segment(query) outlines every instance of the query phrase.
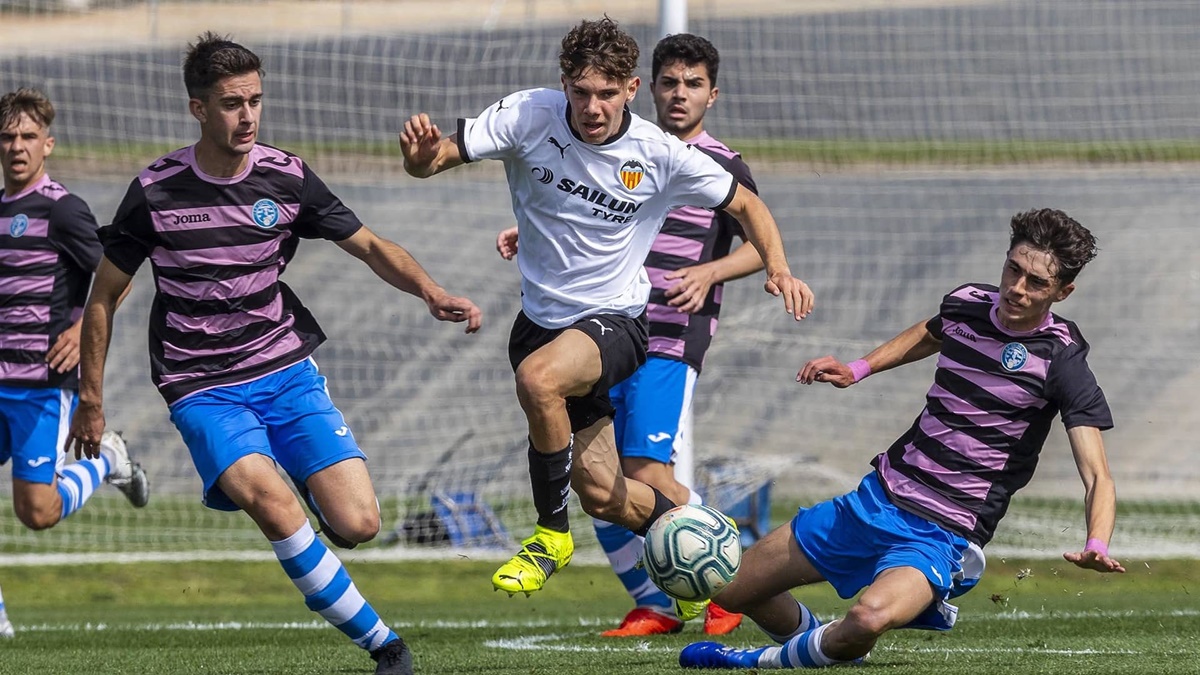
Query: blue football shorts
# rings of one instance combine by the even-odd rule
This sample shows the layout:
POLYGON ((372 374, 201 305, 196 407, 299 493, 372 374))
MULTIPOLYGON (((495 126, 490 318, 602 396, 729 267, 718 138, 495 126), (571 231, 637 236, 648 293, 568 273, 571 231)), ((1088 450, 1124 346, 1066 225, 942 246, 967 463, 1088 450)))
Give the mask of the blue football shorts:
POLYGON ((203 503, 210 508, 231 511, 240 509, 215 485, 220 475, 241 458, 253 454, 261 454, 271 458, 295 480, 305 481, 314 473, 346 459, 367 457, 359 448, 341 413, 333 404, 327 391, 326 381, 310 358, 285 369, 245 383, 213 388, 186 396, 169 407, 171 419, 181 434, 203 483, 203 503))
POLYGON ((876 474, 872 472, 863 479, 856 490, 808 508, 801 508, 792 522, 792 531, 801 551, 843 599, 850 599, 888 568, 911 567, 921 571, 934 589, 936 600, 932 607, 908 627, 945 630, 952 626, 957 610, 943 602, 971 590, 982 574, 984 563, 981 550, 962 537, 928 520, 899 508, 890 501, 876 474))
POLYGON ((615 410, 614 429, 618 451, 621 456, 645 458, 667 464, 674 463, 679 453, 691 452, 692 398, 697 378, 696 370, 682 361, 651 356, 628 378, 611 388, 609 395, 615 410))
POLYGON ((33 483, 53 484, 58 470, 64 463, 66 455, 63 448, 78 399, 77 393, 73 390, 57 388, 37 388, 0 386, 0 466, 13 459, 12 477, 33 483))

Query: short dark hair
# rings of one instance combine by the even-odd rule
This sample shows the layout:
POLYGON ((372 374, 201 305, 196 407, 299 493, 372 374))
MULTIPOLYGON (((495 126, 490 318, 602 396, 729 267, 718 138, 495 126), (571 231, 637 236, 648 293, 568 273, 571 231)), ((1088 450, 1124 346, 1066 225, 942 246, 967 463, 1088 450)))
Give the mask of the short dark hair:
POLYGON ((1050 253, 1057 262, 1056 278, 1063 285, 1073 282, 1085 265, 1095 258, 1098 252, 1096 239, 1088 229, 1062 211, 1053 209, 1038 209, 1016 214, 1011 221, 1010 251, 1021 243, 1026 243, 1033 248, 1050 253))
POLYGON ((39 90, 31 88, 19 88, 0 97, 0 128, 7 127, 18 122, 19 116, 23 113, 29 116, 31 120, 46 128, 50 127, 55 117, 55 110, 49 98, 39 90))
POLYGON ((259 57, 247 48, 211 31, 208 31, 201 35, 195 44, 190 44, 183 65, 184 83, 190 98, 205 99, 217 82, 225 78, 256 72, 261 76, 263 71, 259 57))
POLYGON ((720 59, 718 51, 710 41, 702 37, 686 33, 669 35, 657 43, 652 56, 652 80, 656 80, 663 66, 678 62, 691 66, 705 64, 711 85, 716 85, 720 59))
POLYGON ((634 39, 618 27, 617 23, 607 16, 595 21, 585 20, 576 26, 563 38, 559 56, 561 72, 569 80, 577 80, 587 68, 592 68, 614 80, 627 81, 633 76, 640 53, 639 47, 634 39))

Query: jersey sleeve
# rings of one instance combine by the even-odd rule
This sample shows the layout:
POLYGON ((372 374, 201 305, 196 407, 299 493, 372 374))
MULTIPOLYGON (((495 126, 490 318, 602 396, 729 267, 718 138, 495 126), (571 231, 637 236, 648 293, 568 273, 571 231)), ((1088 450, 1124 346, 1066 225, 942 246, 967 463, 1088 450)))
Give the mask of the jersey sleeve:
POLYGON ((733 176, 736 181, 757 195, 759 191, 756 183, 749 167, 742 159, 740 155, 736 155, 731 158, 724 168, 733 176))
POLYGON ((508 96, 491 105, 474 118, 459 118, 457 130, 457 142, 460 155, 464 162, 471 162, 483 159, 505 159, 520 147, 524 132, 535 113, 528 104, 530 92, 519 92, 508 96))
POLYGON ((1047 391, 1049 399, 1058 405, 1064 426, 1068 429, 1083 426, 1095 427, 1104 431, 1113 427, 1112 415, 1104 394, 1087 362, 1088 344, 1080 338, 1078 344, 1072 346, 1052 361, 1047 376, 1047 391))
POLYGON ((954 312, 960 302, 953 294, 966 287, 964 285, 945 295, 942 300, 937 314, 927 321, 925 325, 927 331, 933 336, 939 340, 943 339, 943 322, 946 314, 954 312))
POLYGON ((96 269, 102 254, 102 248, 98 235, 98 224, 88 205, 80 198, 71 193, 56 201, 51 209, 49 220, 49 237, 53 245, 75 263, 81 270, 92 272, 96 269))
MULTIPOLYGON (((725 168, 734 178, 738 183, 755 194, 759 194, 757 185, 748 166, 739 155, 735 155, 725 164, 725 168)), ((745 241, 747 237, 741 224, 737 219, 724 212, 718 212, 718 221, 722 227, 727 229, 731 234, 745 241)))
POLYGON ((691 145, 680 142, 672 142, 672 169, 669 179, 667 196, 673 206, 693 206, 718 210, 724 209, 732 200, 738 184, 733 175, 705 153, 691 145))
POLYGON ((104 228, 101 235, 105 255, 120 271, 133 276, 151 252, 153 228, 143 186, 138 179, 134 179, 118 208, 112 224, 104 228))
POLYGON ((356 233, 363 225, 354 212, 332 193, 326 185, 306 164, 304 168, 304 181, 301 194, 300 211, 291 228, 299 237, 310 239, 324 239, 337 242, 345 240, 356 233))

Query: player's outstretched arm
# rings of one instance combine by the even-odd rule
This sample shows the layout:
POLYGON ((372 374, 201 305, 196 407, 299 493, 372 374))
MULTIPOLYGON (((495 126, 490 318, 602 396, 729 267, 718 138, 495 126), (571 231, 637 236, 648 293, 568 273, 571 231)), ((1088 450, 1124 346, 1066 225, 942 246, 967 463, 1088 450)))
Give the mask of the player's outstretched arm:
POLYGON ((455 136, 442 137, 440 130, 424 112, 411 117, 405 124, 399 135, 399 140, 404 160, 404 168, 412 177, 425 178, 463 164, 455 136))
POLYGON ((365 262, 378 277, 398 289, 423 299, 434 317, 442 321, 467 322, 466 333, 474 333, 481 327, 482 311, 467 298, 450 295, 438 285, 406 250, 393 242, 380 237, 364 226, 347 239, 337 242, 342 249, 365 262))
POLYGON ((694 313, 702 309, 712 286, 719 283, 748 276, 762 270, 764 265, 758 252, 751 243, 743 243, 729 255, 704 263, 683 268, 667 273, 664 279, 678 281, 665 291, 669 306, 677 307, 681 313, 694 313))
POLYGON ((862 359, 846 364, 831 356, 826 356, 807 362, 798 373, 796 380, 804 384, 816 382, 827 382, 838 388, 846 388, 872 374, 926 358, 940 351, 941 342, 938 337, 929 332, 926 320, 912 326, 878 347, 862 359))
POLYGON ((518 251, 518 228, 514 226, 500 232, 497 237, 496 248, 501 257, 506 260, 512 260, 516 255, 518 251))
POLYGON ((742 224, 749 240, 758 251, 766 270, 767 280, 763 288, 770 294, 783 297, 786 311, 794 316, 796 320, 801 320, 811 312, 814 306, 814 295, 806 283, 793 276, 789 268, 777 224, 764 202, 745 186, 738 184, 734 197, 725 210, 742 224))
POLYGON ((1116 502, 1115 485, 1110 473, 1100 430, 1094 427, 1080 426, 1066 430, 1077 467, 1085 488, 1085 506, 1087 529, 1087 539, 1083 551, 1063 553, 1064 559, 1080 567, 1104 573, 1122 573, 1126 570, 1118 561, 1108 556, 1108 545, 1115 526, 1116 502))
POLYGON ((99 265, 91 291, 85 305, 80 342, 80 366, 79 403, 71 421, 71 427, 63 447, 64 452, 69 452, 73 446, 76 459, 85 455, 90 458, 100 457, 100 440, 105 428, 105 419, 103 409, 103 377, 112 330, 114 312, 121 301, 128 293, 132 278, 103 257, 99 265))

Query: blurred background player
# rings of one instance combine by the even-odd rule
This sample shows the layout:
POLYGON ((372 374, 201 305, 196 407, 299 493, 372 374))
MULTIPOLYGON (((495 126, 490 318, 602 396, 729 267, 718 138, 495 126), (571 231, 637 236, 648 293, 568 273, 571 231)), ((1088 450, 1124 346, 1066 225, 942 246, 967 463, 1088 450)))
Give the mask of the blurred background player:
MULTIPOLYGON (((45 163, 56 143, 49 130, 56 113, 50 100, 39 90, 24 88, 0 96, 0 156, 5 190, 0 198, 0 465, 12 460, 13 504, 18 520, 33 531, 50 528, 82 507, 104 481, 118 487, 136 508, 145 506, 149 497, 148 480, 140 465, 130 462, 124 441, 116 432, 100 430, 98 455, 66 465, 63 449, 70 417, 78 401, 79 345, 83 304, 102 251, 95 219, 86 203, 47 175, 45 163)), ((0 636, 12 637, 13 630, 0 597, 0 636)))
POLYGON ((1115 523, 1116 495, 1100 431, 1112 427, 1111 412, 1087 362, 1089 347, 1075 324, 1051 312, 1052 305, 1072 295, 1075 277, 1096 254, 1095 237, 1063 211, 1044 209, 1017 214, 1011 221, 1010 244, 998 287, 980 283, 964 284, 944 297, 937 317, 917 323, 861 359, 845 364, 830 356, 808 361, 796 377, 800 383, 826 382, 844 389, 875 373, 940 354, 925 408, 908 431, 872 462, 876 469, 865 477, 856 491, 799 511, 791 524, 779 528, 745 552, 737 577, 716 596, 723 605, 748 614, 780 647, 734 650, 709 641, 690 645, 679 654, 682 667, 764 669, 824 667, 863 659, 883 634, 898 627, 949 630, 957 619, 957 609, 946 601, 973 589, 986 567, 982 549, 991 539, 1014 494, 1031 480, 1054 416, 1061 416, 1083 484, 1087 535, 1083 550, 1063 553, 1067 562, 1103 573, 1126 571, 1107 551, 1115 523), (846 600, 866 589, 843 618, 824 625, 790 594, 791 589, 825 580, 846 600))
POLYGON ((270 542, 278 559, 311 608, 372 655, 379 675, 409 675, 412 671, 412 653, 360 594, 339 559, 317 538, 298 500, 276 469, 277 462, 295 481, 330 540, 349 547, 374 538, 380 527, 379 507, 362 453, 310 356, 325 337, 314 318, 279 278, 302 238, 325 238, 366 263, 377 276, 396 288, 424 299, 431 314, 439 320, 467 321, 467 333, 479 330, 481 311, 467 299, 452 296, 434 282, 403 248, 372 233, 325 185, 301 158, 257 142, 263 98, 261 61, 253 51, 208 32, 189 49, 183 67, 190 112, 200 125, 200 141, 156 160, 132 182, 106 238, 104 256, 86 309, 83 345, 82 400, 70 430, 77 451, 91 455, 104 423, 102 385, 116 296, 149 257, 153 266, 156 295, 150 318, 152 378, 166 402, 203 481, 204 503, 212 509, 246 511, 270 542))
MULTIPOLYGON (((685 206, 669 213, 644 263, 652 286, 647 307, 649 338, 646 363, 625 380, 610 388, 616 443, 624 475, 657 488, 677 504, 703 501, 690 487, 694 484, 693 393, 707 350, 715 334, 724 282, 762 271, 762 261, 735 218, 723 211, 685 206), (744 241, 730 253, 735 237, 744 241)), ((719 51, 704 37, 679 33, 660 40, 653 53, 651 91, 659 126, 714 159, 748 190, 758 192, 748 167, 739 155, 704 131, 704 117, 718 98, 719 51)), ((623 526, 595 518, 596 535, 614 571, 636 604, 617 628, 601 633, 607 637, 638 636, 678 632, 683 626, 669 597, 656 587, 638 564, 644 539, 623 526)), ((740 624, 741 616, 711 604, 706 609, 704 631, 709 634, 728 634, 740 624)), ((496 246, 506 260, 517 255, 517 227, 501 232, 496 246)))
POLYGON ((539 591, 551 574, 569 563, 574 549, 567 512, 569 490, 575 489, 585 513, 641 533, 676 502, 654 487, 623 475, 616 449, 608 390, 644 364, 648 340, 645 309, 651 286, 643 264, 668 211, 681 204, 727 211, 739 220, 766 263, 768 292, 782 295, 786 310, 800 320, 812 310, 812 291, 790 272, 777 226, 767 207, 709 156, 633 114, 625 105, 635 97, 641 80, 633 75, 639 54, 637 43, 608 18, 581 22, 564 37, 560 53, 561 89, 531 89, 508 95, 475 118, 458 120, 458 133, 445 138, 425 113, 406 121, 400 140, 407 172, 421 179, 481 158, 504 161, 521 243, 517 258, 522 277, 522 305, 510 337, 509 356, 516 375, 517 396, 528 420, 530 477, 538 520, 534 534, 523 541, 522 550, 492 576, 493 587, 510 593, 539 591))

